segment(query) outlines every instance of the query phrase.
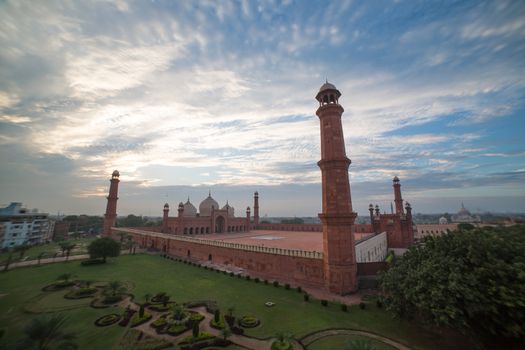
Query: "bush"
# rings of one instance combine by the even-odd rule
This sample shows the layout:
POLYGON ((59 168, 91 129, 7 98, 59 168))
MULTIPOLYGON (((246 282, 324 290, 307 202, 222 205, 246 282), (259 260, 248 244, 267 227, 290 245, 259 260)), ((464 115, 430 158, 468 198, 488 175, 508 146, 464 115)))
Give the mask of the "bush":
POLYGON ((271 350, 293 350, 293 346, 289 341, 285 340, 281 341, 277 340, 273 342, 271 346, 271 350))
POLYGON ((186 325, 182 324, 174 324, 168 328, 166 332, 171 335, 174 336, 180 335, 189 329, 186 325))
POLYGON ((309 296, 306 292, 303 296, 305 302, 308 302, 309 300, 309 296))
POLYGON ((144 314, 141 318, 139 314, 140 313, 135 313, 132 317, 130 321, 130 327, 135 327, 142 324, 147 322, 148 321, 152 318, 152 315, 146 312, 144 312, 144 314))
POLYGON ((290 289, 290 284, 286 283, 285 285, 285 289, 288 290, 290 289))
POLYGON ((246 328, 253 328, 259 325, 260 323, 260 321, 256 318, 254 316, 250 316, 246 315, 242 317, 241 317, 238 322, 241 327, 246 328))
POLYGON ((246 277, 246 280, 250 280, 251 278, 248 274, 246 277))
POLYGON ((302 292, 302 288, 299 286, 296 288, 297 292, 301 293, 302 292))
POLYGON ((128 324, 131 318, 136 312, 135 310, 127 309, 124 314, 122 319, 119 323, 120 326, 126 327, 128 324))
POLYGON ((104 264, 105 262, 104 260, 100 259, 87 259, 89 260, 84 260, 80 262, 81 266, 89 266, 93 265, 104 264))
POLYGON ((348 308, 346 304, 341 304, 341 309, 343 312, 347 312, 348 310, 348 308))
POLYGON ((325 299, 321 300, 321 305, 326 307, 327 305, 328 307, 328 303, 327 300, 323 300, 325 299))
POLYGON ((216 311, 215 309, 214 316, 214 320, 215 322, 219 322, 220 320, 220 311, 218 308, 216 311))
POLYGON ((274 287, 279 287, 279 282, 278 281, 274 281, 273 284, 274 287))
POLYGON ((117 323, 121 318, 121 316, 116 314, 111 314, 100 317, 95 322, 95 324, 96 326, 103 327, 111 325, 117 323))
POLYGON ((269 281, 268 283, 268 280, 265 279, 264 282, 265 285, 268 285, 269 281))
POLYGON ((359 307, 360 309, 364 310, 366 308, 366 304, 364 302, 360 302, 359 307))
POLYGON ((234 273, 232 272, 231 271, 229 275, 232 277, 234 276, 234 273))
POLYGON ((383 304, 382 300, 381 299, 377 299, 376 302, 377 309, 378 308, 382 308, 383 304))
POLYGON ((260 279, 258 278, 256 278, 253 280, 257 283, 261 282, 260 281, 260 279))
POLYGON ((222 329, 226 328, 226 326, 224 320, 222 318, 218 321, 215 321, 215 319, 211 320, 210 325, 213 328, 221 330, 222 329))
POLYGON ((166 325, 167 323, 167 321, 165 317, 161 317, 155 320, 155 321, 151 323, 151 327, 156 328, 160 328, 166 325))

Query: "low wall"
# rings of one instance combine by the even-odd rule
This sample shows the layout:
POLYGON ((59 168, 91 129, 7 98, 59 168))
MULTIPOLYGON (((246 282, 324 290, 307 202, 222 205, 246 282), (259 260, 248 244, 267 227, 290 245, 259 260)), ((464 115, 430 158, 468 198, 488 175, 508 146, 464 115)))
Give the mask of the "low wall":
POLYGON ((260 230, 283 231, 290 231, 311 232, 322 232, 323 230, 322 224, 258 224, 254 229, 260 230))
POLYGON ((307 287, 324 288, 323 257, 322 253, 298 250, 293 250, 232 243, 214 240, 207 240, 190 237, 170 235, 159 233, 134 229, 112 228, 112 234, 117 235, 120 231, 131 235, 140 246, 155 248, 174 256, 222 265, 243 269, 248 274, 253 277, 258 277, 262 279, 275 280, 286 283, 307 287))

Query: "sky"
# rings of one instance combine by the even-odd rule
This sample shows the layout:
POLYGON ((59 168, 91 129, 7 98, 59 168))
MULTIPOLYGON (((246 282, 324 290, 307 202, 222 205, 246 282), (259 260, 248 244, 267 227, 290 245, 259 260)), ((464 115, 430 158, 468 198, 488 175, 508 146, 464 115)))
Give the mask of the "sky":
POLYGON ((112 170, 120 170, 118 214, 161 215, 165 201, 174 209, 189 198, 197 207, 210 191, 221 206, 228 200, 240 216, 253 202, 253 192, 259 190, 262 216, 316 216, 321 210, 319 124, 315 94, 326 79, 341 91, 340 103, 345 109, 342 120, 347 154, 352 161, 349 171, 354 209, 365 216, 370 202, 388 211, 393 200, 392 179, 396 174, 401 180, 403 195, 417 213, 456 212, 463 202, 472 211, 525 212, 525 1, 492 1, 167 1, 28 1, 0 1, 0 206, 16 201, 48 213, 103 214, 112 170))

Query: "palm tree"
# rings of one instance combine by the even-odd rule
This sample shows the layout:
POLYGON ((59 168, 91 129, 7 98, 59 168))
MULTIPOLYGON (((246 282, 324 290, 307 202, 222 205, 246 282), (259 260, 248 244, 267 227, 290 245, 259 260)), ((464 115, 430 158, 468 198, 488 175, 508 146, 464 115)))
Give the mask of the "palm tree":
POLYGON ((76 244, 68 242, 67 243, 65 246, 66 252, 66 261, 68 261, 72 248, 73 250, 76 246, 76 244))
POLYGON ((62 315, 52 315, 50 316, 44 315, 33 319, 29 325, 24 329, 25 339, 19 343, 18 349, 36 349, 40 350, 63 349, 77 349, 78 347, 74 341, 76 335, 71 332, 66 332, 62 330, 68 319, 62 315))
POLYGON ((62 256, 64 256, 68 246, 70 243, 66 241, 61 241, 57 243, 60 248, 62 252, 62 256))
POLYGON ((40 262, 42 258, 43 257, 45 256, 45 252, 41 252, 37 257, 37 262, 38 260, 37 264, 40 265, 40 262))
POLYGON ((111 292, 112 296, 115 296, 122 293, 126 290, 122 282, 116 280, 109 282, 106 286, 106 290, 111 292))
POLYGON ((4 270, 2 271, 6 272, 8 270, 9 266, 11 263, 13 258, 12 257, 12 251, 10 251, 4 266, 4 270))

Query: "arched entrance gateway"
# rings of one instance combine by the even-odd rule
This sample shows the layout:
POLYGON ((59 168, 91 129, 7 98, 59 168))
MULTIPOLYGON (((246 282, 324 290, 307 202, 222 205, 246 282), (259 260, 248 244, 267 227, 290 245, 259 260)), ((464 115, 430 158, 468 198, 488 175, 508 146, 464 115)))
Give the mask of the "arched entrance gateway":
POLYGON ((223 216, 218 216, 216 219, 216 228, 215 232, 218 233, 222 233, 224 232, 225 224, 225 220, 223 216))

